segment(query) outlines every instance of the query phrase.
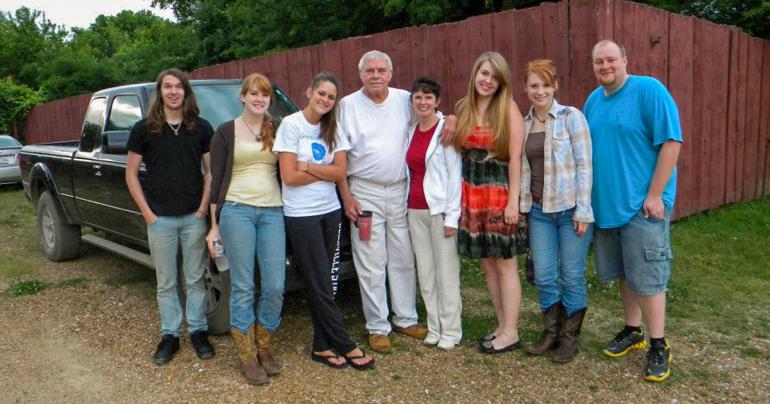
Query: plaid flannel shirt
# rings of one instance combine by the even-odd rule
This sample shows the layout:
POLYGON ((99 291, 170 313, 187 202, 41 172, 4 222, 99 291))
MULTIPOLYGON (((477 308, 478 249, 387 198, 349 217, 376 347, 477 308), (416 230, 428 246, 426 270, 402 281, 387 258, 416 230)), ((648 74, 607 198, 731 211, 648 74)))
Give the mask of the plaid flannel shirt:
MULTIPOLYGON (((594 219, 591 203, 592 171, 592 148, 588 124, 583 114, 577 108, 560 105, 555 99, 546 117, 544 147, 544 185, 542 201, 542 209, 544 213, 560 212, 575 207, 573 220, 591 223, 594 219)), ((527 213, 531 210, 532 196, 530 191, 531 177, 531 169, 524 149, 522 154, 521 175, 520 210, 527 213)), ((533 123, 533 106, 525 118, 525 144, 533 123)))

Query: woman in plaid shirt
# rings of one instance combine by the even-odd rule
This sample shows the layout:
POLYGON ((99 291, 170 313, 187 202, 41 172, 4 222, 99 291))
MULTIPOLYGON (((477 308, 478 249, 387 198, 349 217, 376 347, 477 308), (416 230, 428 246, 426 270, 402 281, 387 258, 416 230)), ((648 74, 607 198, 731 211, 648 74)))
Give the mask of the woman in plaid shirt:
POLYGON ((544 331, 538 342, 526 349, 529 354, 542 355, 553 349, 552 361, 557 362, 569 362, 577 352, 577 338, 587 307, 587 291, 584 273, 588 250, 593 234, 593 214, 591 205, 592 168, 590 135, 585 117, 577 108, 560 105, 554 98, 559 83, 553 61, 540 59, 528 63, 524 76, 526 93, 532 105, 524 120, 526 132, 524 152, 522 156, 520 208, 522 212, 530 212, 530 249, 535 266, 535 278, 544 320, 544 331))

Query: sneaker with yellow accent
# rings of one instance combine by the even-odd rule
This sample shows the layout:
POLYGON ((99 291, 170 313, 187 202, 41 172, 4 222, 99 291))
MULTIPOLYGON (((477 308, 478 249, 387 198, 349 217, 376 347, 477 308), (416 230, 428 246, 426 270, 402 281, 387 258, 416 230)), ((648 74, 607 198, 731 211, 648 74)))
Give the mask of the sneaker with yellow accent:
POLYGON ((646 340, 643 332, 630 331, 630 332, 625 329, 620 332, 611 340, 607 343, 603 351, 604 354, 611 357, 619 357, 623 356, 632 350, 637 349, 641 350, 647 348, 648 344, 646 340))
POLYGON ((656 342, 651 345, 647 353, 647 365, 645 371, 644 379, 653 382, 662 382, 670 376, 670 364, 672 361, 672 355, 668 343, 664 343, 656 342))

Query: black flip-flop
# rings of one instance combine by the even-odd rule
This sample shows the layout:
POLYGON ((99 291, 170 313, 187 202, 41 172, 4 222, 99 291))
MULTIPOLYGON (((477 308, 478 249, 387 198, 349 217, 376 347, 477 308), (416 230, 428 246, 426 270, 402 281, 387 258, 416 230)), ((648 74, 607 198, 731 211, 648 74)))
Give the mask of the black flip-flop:
POLYGON ((330 362, 329 359, 344 359, 340 356, 335 354, 327 355, 321 355, 314 353, 316 352, 311 352, 311 360, 325 365, 331 368, 340 369, 344 368, 348 366, 348 361, 344 361, 343 363, 337 364, 330 362))
POLYGON ((349 355, 343 355, 351 367, 352 366, 354 369, 362 371, 365 370, 373 369, 375 360, 371 357, 367 355, 365 351, 361 348, 362 355, 351 356, 349 355), (362 359, 364 358, 370 358, 370 361, 364 364, 358 364, 353 361, 357 359, 362 359))

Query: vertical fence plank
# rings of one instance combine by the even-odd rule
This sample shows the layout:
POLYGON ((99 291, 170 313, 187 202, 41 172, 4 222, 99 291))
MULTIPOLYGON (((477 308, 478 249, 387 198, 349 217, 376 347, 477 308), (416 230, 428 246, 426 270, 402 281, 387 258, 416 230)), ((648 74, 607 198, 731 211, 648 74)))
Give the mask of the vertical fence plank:
POLYGON ((762 186, 762 195, 770 195, 770 41, 764 41, 763 50, 763 69, 761 81, 762 85, 762 96, 760 120, 760 130, 761 136, 760 138, 759 153, 764 162, 760 169, 763 173, 762 186))
POLYGON ((573 105, 581 108, 584 100, 577 100, 572 97, 568 90, 570 86, 570 81, 568 72, 570 71, 569 44, 569 25, 568 2, 561 2, 559 3, 545 3, 540 6, 542 13, 542 19, 541 26, 543 38, 543 57, 550 59, 554 61, 559 75, 559 80, 560 90, 557 95, 559 102, 565 105, 573 105))
MULTIPOLYGON (((699 133, 701 154, 697 156, 700 167, 699 179, 702 185, 697 189, 697 196, 692 196, 700 201, 698 212, 724 204, 727 187, 726 177, 727 163, 725 156, 728 145, 728 131, 726 118, 728 114, 727 103, 729 96, 728 84, 725 79, 725 72, 728 72, 730 63, 729 52, 713 52, 713 49, 730 49, 730 34, 729 30, 715 24, 697 19, 696 46, 695 53, 698 57, 697 65, 702 73, 694 82, 702 84, 696 86, 697 90, 695 97, 701 99, 704 107, 697 119, 703 122, 699 133)), ((672 85, 676 82, 672 79, 672 85)))
POLYGON ((288 83, 281 87, 289 93, 292 99, 300 106, 304 106, 305 95, 305 91, 314 74, 312 64, 312 51, 310 47, 303 47, 286 52, 282 52, 286 55, 286 66, 288 83))
POLYGON ((729 202, 738 202, 742 201, 743 176, 744 172, 743 167, 744 163, 743 158, 745 154, 747 134, 747 105, 749 91, 748 88, 748 55, 749 45, 748 37, 739 30, 733 31, 738 44, 738 56, 739 60, 737 82, 736 80, 737 90, 737 117, 736 128, 734 134, 734 180, 732 198, 729 202))
MULTIPOLYGON (((342 61, 340 41, 334 41, 336 42, 326 43, 317 47, 318 67, 318 72, 325 71, 333 73, 339 80, 342 73, 342 61)), ((342 93, 337 95, 341 97, 342 93)), ((340 93, 343 89, 339 89, 340 93)))
POLYGON ((748 41, 747 87, 751 86, 747 93, 746 110, 747 108, 745 145, 742 168, 743 168, 742 200, 746 201, 753 200, 758 197, 757 187, 759 178, 758 173, 762 171, 758 152, 760 136, 759 132, 760 114, 762 67, 762 56, 763 40, 756 38, 752 38, 744 34, 748 41))
POLYGON ((669 21, 671 40, 669 44, 669 70, 668 75, 676 80, 676 86, 672 86, 671 91, 679 109, 684 141, 677 167, 678 171, 677 200, 675 205, 674 218, 682 217, 690 214, 696 210, 692 196, 696 194, 696 176, 693 170, 697 161, 693 155, 696 149, 692 146, 697 144, 697 138, 701 136, 701 132, 694 130, 693 118, 696 111, 702 110, 702 100, 696 100, 693 95, 694 70, 698 69, 700 64, 693 66, 693 33, 694 27, 692 18, 676 15, 669 15, 669 21))
POLYGON ((450 23, 446 25, 446 35, 447 63, 449 67, 449 79, 453 84, 451 88, 450 98, 457 101, 466 95, 466 87, 469 79, 468 76, 474 61, 479 55, 471 55, 468 51, 466 29, 462 23, 450 23))

